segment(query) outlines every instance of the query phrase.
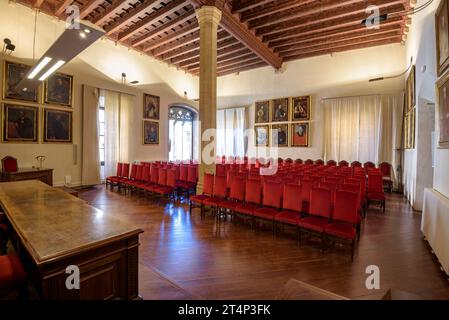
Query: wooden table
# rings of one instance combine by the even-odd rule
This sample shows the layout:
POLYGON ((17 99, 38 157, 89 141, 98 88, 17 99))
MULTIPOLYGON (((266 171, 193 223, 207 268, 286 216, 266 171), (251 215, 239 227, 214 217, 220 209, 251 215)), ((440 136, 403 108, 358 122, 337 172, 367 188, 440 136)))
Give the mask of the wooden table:
POLYGON ((13 241, 17 243, 16 248, 42 299, 138 299, 138 258, 139 234, 144 231, 111 217, 106 213, 65 192, 49 186, 39 181, 30 181, 10 182, 0 183, 0 204, 7 217, 11 228, 16 232, 12 236, 13 241), (80 290, 68 290, 65 285, 68 276, 65 272, 68 265, 77 265, 80 270, 80 290))
POLYGON ((0 178, 2 182, 12 181, 33 180, 39 180, 53 187, 53 169, 48 169, 26 168, 19 168, 18 172, 1 172, 0 178))

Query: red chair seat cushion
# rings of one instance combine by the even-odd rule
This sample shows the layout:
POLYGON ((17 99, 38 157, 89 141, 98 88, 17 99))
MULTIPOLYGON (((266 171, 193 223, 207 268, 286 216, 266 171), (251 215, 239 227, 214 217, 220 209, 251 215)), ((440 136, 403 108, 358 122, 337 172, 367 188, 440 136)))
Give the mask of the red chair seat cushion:
POLYGON ((301 218, 300 214, 296 212, 292 211, 283 211, 279 213, 274 217, 275 222, 276 221, 281 222, 283 223, 297 225, 301 218))
POLYGON ((204 201, 205 200, 210 198, 210 196, 206 195, 195 195, 190 197, 190 202, 193 202, 191 203, 202 205, 204 201))
POLYGON ((249 215, 254 215, 254 211, 258 209, 259 207, 259 206, 255 204, 248 203, 246 204, 240 205, 235 208, 234 211, 242 214, 249 215))
POLYGON ((27 280, 27 275, 17 255, 15 254, 6 255, 0 256, 0 290, 8 289, 15 285, 19 284, 27 280))
POLYGON ((381 193, 368 193, 367 197, 369 200, 380 201, 385 201, 386 199, 385 194, 381 193))
POLYGON ((342 238, 353 240, 356 238, 356 230, 351 224, 340 222, 334 222, 326 226, 325 231, 328 234, 342 238))
POLYGON ((266 207, 262 207, 254 211, 254 216, 260 218, 269 220, 273 220, 274 216, 279 212, 279 210, 275 208, 266 207))
POLYGON ((220 207, 225 209, 234 210, 236 207, 241 205, 242 204, 241 202, 231 201, 224 201, 219 204, 220 207))
POLYGON ((328 219, 324 218, 316 217, 310 216, 312 217, 308 217, 301 219, 298 223, 298 225, 302 228, 303 228, 318 232, 324 232, 325 227, 329 224, 328 219))
POLYGON ((204 206, 216 207, 221 203, 225 201, 225 199, 218 197, 214 197, 216 196, 209 198, 204 200, 203 203, 204 206))
POLYGON ((162 195, 167 195, 173 193, 174 189, 173 187, 165 186, 164 187, 160 187, 155 189, 154 192, 155 192, 162 195))

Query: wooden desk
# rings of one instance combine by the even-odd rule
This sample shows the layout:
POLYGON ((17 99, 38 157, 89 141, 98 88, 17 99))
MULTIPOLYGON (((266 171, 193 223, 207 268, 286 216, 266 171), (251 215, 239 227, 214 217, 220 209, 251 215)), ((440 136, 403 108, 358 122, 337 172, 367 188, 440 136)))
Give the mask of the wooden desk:
POLYGON ((138 237, 142 230, 114 218, 65 192, 49 186, 37 180, 32 181, 8 182, 0 183, 0 204, 11 226, 17 234, 12 237, 18 239, 17 249, 38 291, 43 299, 138 299, 138 237), (67 275, 65 271, 68 265, 77 265, 80 269, 80 290, 68 290, 65 285, 67 275))
POLYGON ((2 182, 12 181, 35 180, 39 180, 53 187, 53 169, 47 169, 25 168, 19 168, 18 172, 1 172, 1 178, 0 176, 2 182))

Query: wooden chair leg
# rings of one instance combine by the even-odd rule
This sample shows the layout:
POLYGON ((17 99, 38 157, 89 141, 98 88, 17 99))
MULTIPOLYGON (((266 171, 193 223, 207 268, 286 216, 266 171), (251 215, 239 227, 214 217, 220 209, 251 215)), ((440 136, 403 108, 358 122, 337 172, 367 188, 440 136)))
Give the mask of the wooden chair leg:
POLYGON ((354 258, 355 244, 355 240, 352 240, 351 256, 351 262, 353 262, 354 258))

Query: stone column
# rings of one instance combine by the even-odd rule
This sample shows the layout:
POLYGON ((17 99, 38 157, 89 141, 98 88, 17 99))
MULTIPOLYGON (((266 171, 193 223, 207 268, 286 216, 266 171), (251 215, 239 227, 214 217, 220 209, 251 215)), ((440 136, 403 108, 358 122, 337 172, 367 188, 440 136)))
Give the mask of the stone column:
MULTIPOLYGON (((216 129, 216 114, 217 92, 216 84, 217 80, 216 72, 217 66, 217 31, 221 16, 221 12, 216 6, 204 6, 197 10, 196 13, 200 28, 200 72, 199 99, 200 141, 201 149, 199 171, 199 179, 197 189, 197 193, 202 193, 203 189, 203 181, 204 173, 215 173, 215 164, 205 164, 208 159, 204 159, 203 152, 207 145, 207 149, 211 148, 211 141, 202 141, 203 133, 209 129, 216 129)), ((216 154, 215 149, 215 140, 212 140, 213 152, 212 156, 215 163, 216 154)))

